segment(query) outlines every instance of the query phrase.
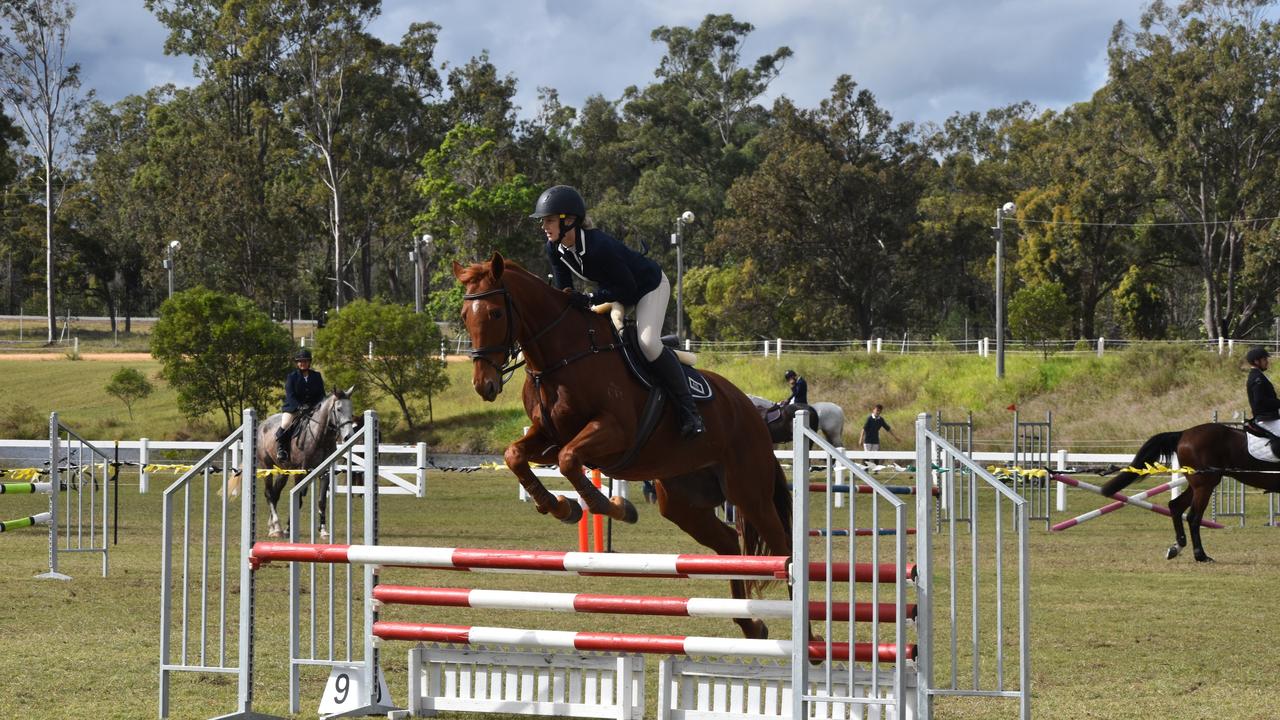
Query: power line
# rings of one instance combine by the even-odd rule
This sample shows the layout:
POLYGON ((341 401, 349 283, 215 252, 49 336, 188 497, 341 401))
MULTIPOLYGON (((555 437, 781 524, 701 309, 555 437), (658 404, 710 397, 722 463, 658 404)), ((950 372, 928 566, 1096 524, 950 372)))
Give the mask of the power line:
POLYGON ((1170 227, 1193 226, 1223 225, 1268 222, 1280 220, 1280 216, 1271 216, 1273 217, 1250 218, 1235 220, 1220 220, 1177 222, 1116 223, 1093 222, 1083 221, 1067 221, 1041 220, 1026 218, 1014 218, 1017 222, 1024 223, 1065 226, 1110 227, 1170 227))

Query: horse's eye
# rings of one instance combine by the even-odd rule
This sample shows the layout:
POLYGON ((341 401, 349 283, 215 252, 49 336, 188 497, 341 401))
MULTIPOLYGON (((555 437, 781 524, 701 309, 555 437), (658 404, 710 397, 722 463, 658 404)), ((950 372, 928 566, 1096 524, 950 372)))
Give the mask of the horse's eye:
POLYGON ((503 315, 503 311, 499 309, 494 309, 490 311, 489 315, 491 319, 496 320, 501 319, 503 315))

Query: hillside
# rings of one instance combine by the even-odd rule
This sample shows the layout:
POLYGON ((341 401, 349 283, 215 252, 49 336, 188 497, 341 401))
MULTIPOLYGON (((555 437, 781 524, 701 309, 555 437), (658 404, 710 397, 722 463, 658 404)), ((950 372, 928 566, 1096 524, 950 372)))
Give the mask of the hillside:
MULTIPOLYGON (((910 442, 910 426, 918 412, 941 410, 947 418, 961 419, 972 410, 978 448, 1008 447, 1014 404, 1024 419, 1040 419, 1053 412, 1053 447, 1129 451, 1153 433, 1209 421, 1216 410, 1224 420, 1247 408, 1243 391, 1244 371, 1240 357, 1221 356, 1203 349, 1170 346, 1108 352, 1106 356, 1017 354, 1007 357, 1005 380, 995 381, 993 360, 966 355, 829 354, 772 358, 702 355, 699 365, 724 375, 747 392, 776 400, 789 394, 781 374, 792 367, 809 380, 810 400, 839 403, 846 411, 845 443, 852 447, 869 404, 880 402, 886 406, 886 418, 905 441, 910 442)), ((4 361, 7 395, 0 402, 0 437, 41 436, 50 409, 87 437, 109 439, 215 438, 222 434, 221 416, 190 423, 178 414, 173 390, 157 377, 159 363, 122 356, 119 361, 4 361), (111 374, 123 366, 137 367, 152 378, 157 391, 135 405, 132 421, 122 403, 102 392, 111 374)), ((528 423, 519 404, 518 376, 495 403, 484 403, 470 388, 471 363, 461 360, 450 363, 451 386, 433 400, 434 422, 411 431, 387 401, 377 401, 386 438, 397 441, 424 441, 440 452, 498 453, 528 423)), ((886 436, 885 450, 899 446, 886 436)))

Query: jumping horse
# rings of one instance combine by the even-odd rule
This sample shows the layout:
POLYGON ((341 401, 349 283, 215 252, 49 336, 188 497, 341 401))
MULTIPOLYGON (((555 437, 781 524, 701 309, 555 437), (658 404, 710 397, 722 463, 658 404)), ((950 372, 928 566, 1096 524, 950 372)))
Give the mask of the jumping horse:
MULTIPOLYGON (((282 419, 282 413, 273 414, 260 424, 257 437, 257 468, 301 469, 311 470, 334 451, 339 441, 345 441, 351 434, 354 422, 350 395, 355 386, 344 391, 335 390, 309 412, 301 413, 295 417, 290 442, 289 463, 278 463, 275 435, 282 419)), ((276 506, 289 479, 289 474, 273 473, 265 477, 264 490, 269 509, 268 533, 270 537, 281 537, 283 533, 276 506)), ((321 538, 328 538, 327 522, 328 476, 320 478, 317 490, 321 538)))
MULTIPOLYGON (((1173 559, 1188 544, 1182 518, 1185 511, 1189 524, 1194 556, 1200 563, 1213 561, 1203 550, 1199 524, 1217 486, 1225 474, 1247 485, 1269 492, 1280 492, 1280 464, 1265 462, 1254 457, 1248 452, 1246 432, 1239 428, 1213 423, 1206 423, 1183 430, 1158 434, 1144 442, 1133 461, 1133 467, 1142 467, 1148 462, 1165 461, 1175 452, 1181 466, 1195 471, 1187 474, 1187 490, 1169 502, 1176 543, 1167 549, 1166 558, 1173 559)), ((1107 496, 1123 490, 1140 476, 1132 472, 1120 472, 1102 487, 1107 496)))
MULTIPOLYGON (((541 512, 571 525, 582 515, 578 504, 549 492, 531 470, 530 463, 556 464, 592 512, 633 524, 639 517, 634 505, 622 497, 607 498, 585 477, 584 467, 602 468, 614 477, 635 481, 655 479, 659 513, 701 544, 719 554, 790 555, 791 500, 783 472, 773 453, 768 431, 750 400, 724 377, 701 370, 714 395, 699 407, 707 429, 695 438, 681 438, 675 403, 667 401, 649 437, 638 444, 649 392, 630 374, 608 317, 574 307, 568 294, 556 290, 529 271, 495 253, 489 262, 463 266, 455 262, 452 271, 465 288, 462 317, 472 341, 473 388, 485 401, 494 401, 520 365, 525 368, 522 400, 531 424, 525 434, 506 449, 504 460, 541 512), (737 529, 722 522, 714 512, 727 500, 737 506, 737 529)), ((767 629, 761 620, 739 618, 735 620, 747 638, 767 638, 767 629)), ((736 579, 730 583, 733 597, 744 598, 759 586, 736 579)))

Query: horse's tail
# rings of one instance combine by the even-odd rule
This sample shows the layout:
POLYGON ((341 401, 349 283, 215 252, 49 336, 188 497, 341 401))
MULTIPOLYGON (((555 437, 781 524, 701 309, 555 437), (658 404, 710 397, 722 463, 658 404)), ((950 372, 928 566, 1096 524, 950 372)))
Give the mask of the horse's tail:
MULTIPOLYGON (((1174 431, 1157 434, 1146 441, 1141 447, 1132 462, 1132 467, 1141 467, 1153 461, 1168 462, 1171 456, 1175 453, 1183 431, 1174 431)), ((1132 484, 1140 475, 1134 472, 1122 471, 1103 485, 1102 492, 1110 496, 1132 484)))
MULTIPOLYGON (((773 504, 784 529, 785 537, 790 538, 792 533, 792 499, 784 471, 775 458, 775 477, 772 493, 773 504)), ((769 548, 756 527, 745 521, 743 514, 739 512, 736 518, 736 524, 742 539, 744 554, 759 556, 772 554, 777 555, 791 555, 789 548, 769 548)), ((777 581, 747 581, 746 588, 749 594, 759 595, 765 587, 777 581)))

